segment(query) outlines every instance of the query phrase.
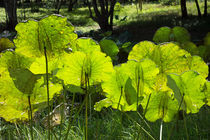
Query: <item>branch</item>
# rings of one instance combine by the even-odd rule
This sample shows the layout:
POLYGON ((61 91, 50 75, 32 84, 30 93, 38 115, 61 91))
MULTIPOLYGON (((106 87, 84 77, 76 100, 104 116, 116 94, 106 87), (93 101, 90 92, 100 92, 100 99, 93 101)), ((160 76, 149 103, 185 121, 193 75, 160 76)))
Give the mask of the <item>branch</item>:
POLYGON ((98 9, 96 0, 92 0, 93 6, 96 16, 96 17, 100 17, 101 15, 98 9))
POLYGON ((90 3, 89 4, 89 0, 87 0, 88 10, 89 8, 90 17, 95 21, 97 21, 97 18, 93 16, 90 3))

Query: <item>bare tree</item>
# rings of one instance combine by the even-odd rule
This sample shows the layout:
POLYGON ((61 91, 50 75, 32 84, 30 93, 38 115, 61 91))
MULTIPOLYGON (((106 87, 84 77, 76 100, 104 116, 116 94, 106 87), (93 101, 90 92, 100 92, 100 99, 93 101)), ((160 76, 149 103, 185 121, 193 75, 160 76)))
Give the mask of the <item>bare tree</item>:
POLYGON ((69 0, 68 10, 69 12, 72 11, 73 7, 77 2, 79 0, 69 0))
POLYGON ((200 16, 201 18, 201 13, 199 5, 198 0, 195 0, 196 5, 199 18, 200 16))
POLYGON ((203 16, 206 17, 207 15, 207 0, 204 0, 204 12, 203 16))
POLYGON ((99 24, 101 30, 105 32, 108 31, 113 30, 113 21, 114 7, 116 3, 116 0, 91 0, 91 2, 90 4, 88 0, 88 4, 90 15, 90 17, 99 24), (92 11, 93 12, 94 11, 95 14, 93 15, 92 11), (93 8, 93 11, 92 10, 92 6, 93 8))
POLYGON ((7 18, 7 28, 10 30, 14 30, 17 23, 17 0, 4 0, 5 9, 7 18))
POLYGON ((181 0, 181 8, 182 18, 184 18, 188 17, 187 9, 186 4, 186 0, 181 0))

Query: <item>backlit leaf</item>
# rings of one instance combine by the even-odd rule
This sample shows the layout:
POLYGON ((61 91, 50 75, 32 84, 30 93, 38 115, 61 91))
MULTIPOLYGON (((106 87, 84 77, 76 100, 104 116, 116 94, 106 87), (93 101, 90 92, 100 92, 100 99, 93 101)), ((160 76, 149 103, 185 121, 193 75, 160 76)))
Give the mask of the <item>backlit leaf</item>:
POLYGON ((95 51, 90 54, 87 54, 83 52, 78 51, 69 55, 66 55, 63 61, 64 63, 64 68, 58 70, 57 77, 64 80, 64 83, 67 84, 78 86, 84 86, 85 82, 85 73, 88 75, 90 83, 90 85, 94 85, 103 81, 109 78, 109 74, 113 72, 113 66, 110 58, 109 57, 105 57, 105 54, 98 51, 95 51))
POLYGON ((168 77, 168 85, 172 90, 173 88, 175 98, 178 100, 179 104, 181 104, 181 108, 187 112, 188 113, 197 113, 201 107, 205 104, 204 101, 205 97, 204 90, 204 85, 206 81, 205 78, 204 78, 196 72, 192 71, 189 71, 185 72, 179 76, 175 74, 170 74, 168 77))
POLYGON ((116 57, 119 51, 118 47, 115 42, 111 40, 104 39, 99 42, 99 43, 101 47, 102 51, 103 52, 107 54, 109 56, 114 60, 117 59, 114 57, 116 57))
MULTIPOLYGON (((28 100, 28 96, 30 96, 31 103, 32 105, 33 113, 39 109, 41 107, 46 107, 47 98, 46 89, 47 91, 46 84, 46 79, 45 75, 36 75, 29 71, 27 68, 29 68, 32 62, 32 59, 26 57, 21 55, 19 55, 14 52, 6 52, 1 55, 0 62, 0 73, 1 71, 0 80, 0 105, 1 107, 0 112, 0 116, 4 118, 5 120, 13 122, 20 120, 27 120, 28 118, 28 111, 29 107, 28 100), (5 108, 7 111, 7 113, 5 113, 5 108), (45 105, 43 106, 43 102, 45 105), (41 106, 38 104, 42 104, 41 106)), ((53 98, 54 94, 59 93, 59 92, 62 88, 63 87, 59 84, 54 82, 54 81, 51 77, 49 81, 50 91, 50 100, 53 98)))
POLYGON ((168 42, 170 41, 171 28, 167 27, 162 27, 158 29, 155 33, 153 39, 153 41, 157 43, 168 42))
POLYGON ((101 50, 99 44, 97 42, 90 38, 80 38, 76 40, 76 49, 74 50, 83 52, 87 53, 91 53, 95 51, 99 51, 100 52, 101 50))
MULTIPOLYGON (((145 116, 148 121, 154 122, 159 119, 163 119, 164 122, 168 122, 172 121, 175 117, 176 114, 178 110, 178 104, 177 100, 172 99, 170 92, 156 92, 152 93, 149 101, 145 116)), ((146 109, 147 101, 148 103, 148 98, 146 98, 142 104, 144 109, 146 109)))
POLYGON ((51 15, 39 21, 36 21, 30 20, 24 23, 20 23, 16 26, 17 36, 15 40, 14 38, 14 42, 16 46, 16 52, 20 53, 26 56, 33 57, 40 57, 44 55, 44 47, 46 47, 48 57, 50 58, 61 55, 64 51, 64 49, 71 47, 74 43, 77 37, 77 35, 73 32, 74 28, 71 24, 67 22, 67 18, 55 15, 51 15))

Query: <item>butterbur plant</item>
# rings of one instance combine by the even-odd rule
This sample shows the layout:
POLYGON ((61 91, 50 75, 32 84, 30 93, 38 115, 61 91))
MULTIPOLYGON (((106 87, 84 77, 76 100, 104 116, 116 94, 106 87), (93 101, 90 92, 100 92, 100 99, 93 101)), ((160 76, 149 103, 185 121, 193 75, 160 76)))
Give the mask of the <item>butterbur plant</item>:
MULTIPOLYGON (((180 48, 177 44, 173 43, 166 43, 158 45, 148 41, 144 41, 135 45, 132 50, 129 54, 128 59, 129 61, 125 64, 121 64, 122 69, 118 68, 119 69, 116 75, 113 75, 113 81, 117 81, 107 85, 105 81, 104 83, 105 87, 103 89, 107 98, 95 104, 95 110, 100 111, 102 107, 107 107, 111 106, 116 109, 123 111, 135 111, 136 107, 132 107, 133 104, 138 104, 138 99, 140 100, 139 104, 143 107, 145 116, 146 119, 152 122, 154 122, 159 119, 165 122, 169 122, 176 119, 177 114, 181 109, 187 113, 197 113, 201 107, 205 104, 205 94, 208 93, 205 87, 206 79, 205 79, 208 75, 208 67, 206 63, 198 56, 191 56, 191 54, 184 50, 180 48), (122 73, 122 78, 117 78, 118 73, 122 73), (119 86, 120 80, 127 81, 119 86), (123 88, 121 95, 120 93, 120 88, 124 87, 123 88), (118 101, 121 107, 117 107, 118 101), (118 89, 118 92, 115 90, 118 89), (131 64, 129 67, 129 63, 131 64), (136 98, 141 97, 143 98, 136 98)), ((162 127, 163 123, 161 123, 160 135, 162 136, 162 127)), ((108 81, 111 82, 112 80, 108 81)))
MULTIPOLYGON (((20 54, 18 54, 13 51, 11 52, 9 51, 1 54, 0 64, 1 68, 0 87, 0 91, 1 95, 0 98, 1 102, 0 115, 2 117, 7 121, 14 122, 31 120, 31 136, 33 140, 32 127, 32 118, 35 112, 42 108, 46 107, 47 96, 46 93, 47 90, 46 85, 46 76, 42 74, 33 74, 29 69, 30 65, 33 63, 33 59, 31 59, 20 54)), ((49 92, 49 99, 51 100, 55 94, 59 92, 62 88, 61 84, 57 83, 51 79, 49 79, 51 88, 49 92)))
MULTIPOLYGON (((86 105, 86 129, 85 134, 87 140, 88 134, 88 120, 87 122, 88 117, 87 113, 89 93, 90 86, 93 86, 99 84, 105 80, 108 80, 110 76, 109 76, 113 71, 113 66, 110 58, 108 57, 103 53, 99 51, 94 51, 90 53, 83 51, 84 52, 78 51, 75 52, 67 55, 66 54, 63 58, 64 65, 63 68, 59 69, 56 75, 59 78, 64 80, 64 84, 67 85, 73 85, 72 88, 78 88, 82 89, 78 91, 80 91, 84 94, 86 94, 86 101, 85 99, 86 105)), ((68 131, 66 135, 67 136, 68 138, 68 131)), ((86 41, 89 42, 88 38, 86 41)))
MULTIPOLYGON (((127 62, 113 66, 112 60, 117 63, 116 59, 119 49, 114 41, 103 39, 98 43, 90 38, 78 38, 74 32, 74 28, 65 18, 58 15, 51 15, 39 21, 31 20, 24 23, 19 23, 16 27, 17 35, 13 43, 5 38, 0 39, 0 116, 12 123, 16 123, 22 121, 30 121, 31 139, 33 139, 33 117, 36 111, 47 107, 48 111, 47 120, 48 134, 48 139, 51 139, 50 108, 50 102, 53 98, 55 94, 66 93, 73 93, 72 105, 68 125, 64 137, 67 140, 71 127, 73 123, 85 104, 85 139, 88 139, 88 104, 91 104, 91 99, 92 90, 96 90, 99 85, 105 98, 95 103, 94 108, 97 111, 101 111, 103 107, 111 107, 122 112, 136 111, 138 116, 145 122, 144 118, 151 122, 161 119, 160 134, 162 140, 163 124, 177 119, 178 113, 182 111, 183 115, 191 113, 198 113, 201 107, 206 104, 210 106, 210 82, 206 80, 208 74, 208 66, 200 56, 204 57, 207 62, 207 47, 197 47, 194 43, 190 42, 190 36, 187 30, 181 27, 173 27, 175 28, 164 27, 160 28, 155 34, 153 40, 158 44, 148 41, 143 41, 136 44, 129 53, 127 62), (85 95, 85 98, 79 109, 72 120, 74 103, 76 92, 85 95), (9 48, 13 49, 7 50, 9 48)), ((209 47, 209 33, 204 40, 204 45, 209 47)), ((62 135, 62 127, 60 126, 60 139, 62 135)), ((186 121, 184 117, 185 127, 187 131, 186 121)), ((150 133, 147 133, 149 137, 153 138, 150 133)), ((91 114, 91 105, 90 106, 90 116, 91 114)))
POLYGON ((204 62, 209 62, 210 60, 209 56, 210 48, 210 32, 208 33, 207 33, 203 40, 204 40, 204 43, 198 47, 199 49, 199 55, 206 61, 204 62))
MULTIPOLYGON (((50 88, 49 90, 50 84, 50 73, 52 74, 54 69, 59 68, 57 67, 62 66, 62 62, 60 62, 60 58, 66 53, 65 49, 73 47, 77 36, 74 32, 74 27, 68 22, 66 18, 56 15, 51 15, 39 21, 30 20, 24 23, 20 23, 16 26, 17 36, 14 42, 16 47, 15 52, 31 59, 32 59, 33 63, 29 66, 27 71, 27 75, 30 76, 38 75, 42 74, 46 75, 45 78, 45 82, 47 90, 46 91, 47 95, 45 101, 47 98, 48 108, 48 139, 50 139, 50 114, 49 116, 50 110, 50 103, 49 105, 50 97, 50 88)), ((26 85, 32 89, 29 90, 32 90, 33 85, 31 85, 31 81, 33 84, 33 79, 26 85)), ((18 87, 20 87, 23 89, 22 85, 18 87)))

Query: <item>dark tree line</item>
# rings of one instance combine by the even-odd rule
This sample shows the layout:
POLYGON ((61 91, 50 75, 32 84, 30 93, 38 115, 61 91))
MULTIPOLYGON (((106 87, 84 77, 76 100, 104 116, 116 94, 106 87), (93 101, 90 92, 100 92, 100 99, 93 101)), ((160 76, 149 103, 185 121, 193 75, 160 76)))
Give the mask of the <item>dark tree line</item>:
MULTIPOLYGON (((114 7, 116 3, 117 0, 88 0, 83 0, 83 4, 87 6, 89 10, 90 16, 94 21, 98 23, 102 31, 108 31, 113 29, 113 23, 114 7)), ((33 3, 31 2, 38 4, 44 1, 45 0, 4 0, 0 0, 0 4, 2 2, 5 8, 6 14, 6 21, 7 29, 13 30, 17 23, 17 2, 18 1, 18 3, 33 3)), ((78 0, 54 0, 55 6, 56 11, 54 12, 59 13, 60 10, 62 5, 67 4, 68 4, 68 12, 72 11, 74 6, 78 3, 78 0)), ((184 18, 188 17, 186 2, 186 0, 180 0, 181 4, 181 9, 182 17, 184 18)), ((199 17, 203 17, 202 16, 199 5, 198 0, 194 0, 197 8, 197 12, 199 17)), ((203 16, 206 17, 207 15, 207 0, 204 0, 204 12, 203 16)), ((134 2, 138 2, 143 0, 118 0, 122 3, 134 2)))
MULTIPOLYGON (((181 0, 181 9, 182 17, 184 18, 188 17, 187 7, 186 4, 186 0, 181 0)), ((201 10, 200 12, 200 7, 198 1, 199 0, 195 0, 196 7, 197 9, 198 17, 202 17, 201 10)), ((204 12, 203 16, 206 17, 207 15, 207 7, 208 9, 207 4, 207 0, 204 0, 204 12)))

